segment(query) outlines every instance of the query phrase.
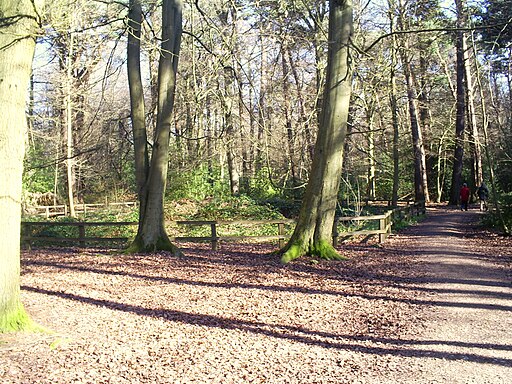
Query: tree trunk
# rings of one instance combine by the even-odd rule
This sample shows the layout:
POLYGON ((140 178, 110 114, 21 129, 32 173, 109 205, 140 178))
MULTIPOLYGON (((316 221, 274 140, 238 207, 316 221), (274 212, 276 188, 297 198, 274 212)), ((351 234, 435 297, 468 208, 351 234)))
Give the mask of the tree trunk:
POLYGON ((282 43, 281 52, 283 76, 282 76, 284 100, 284 109, 285 121, 287 136, 288 162, 291 175, 291 187, 295 187, 297 184, 297 175, 295 157, 295 132, 293 128, 292 115, 293 115, 290 100, 286 95, 290 95, 289 76, 290 72, 287 60, 286 52, 289 52, 285 36, 284 40, 282 43))
POLYGON ((436 202, 439 203, 441 202, 445 182, 446 170, 446 156, 444 155, 445 149, 444 150, 445 144, 445 139, 446 133, 444 130, 439 142, 437 149, 437 187, 436 202))
MULTIPOLYGON (((462 184, 462 173, 463 167, 464 145, 465 117, 465 106, 464 67, 464 33, 458 30, 456 41, 456 111, 455 144, 450 195, 450 199, 449 204, 456 205, 459 199, 459 191, 462 184)), ((457 27, 463 27, 463 5, 461 0, 455 0, 457 8, 457 27)))
POLYGON ((477 187, 483 182, 482 158, 480 138, 477 122, 474 95, 474 90, 471 69, 470 51, 467 46, 465 38, 463 41, 463 50, 465 53, 464 70, 466 89, 467 111, 470 137, 471 135, 470 145, 472 156, 472 181, 475 187, 477 187))
POLYGON ((414 159, 414 175, 415 197, 415 201, 428 201, 428 189, 425 188, 426 180, 426 171, 425 152, 424 148, 421 128, 419 123, 417 99, 413 79, 411 68, 406 54, 402 53, 402 58, 406 80, 410 120, 414 159))
POLYGON ((26 126, 27 122, 25 112, 32 61, 34 55, 36 30, 38 26, 38 11, 42 9, 43 1, 13 0, 1 0, 0 5, 0 13, 2 20, 0 27, 0 117, 0 189, 0 241, 2 245, 0 253, 0 333, 31 328, 33 324, 26 313, 20 299, 20 234, 21 212, 22 180, 26 126), (12 23, 5 22, 12 19, 12 23))
MULTIPOLYGON (((162 6, 162 39, 158 73, 158 94, 157 121, 150 165, 140 200, 140 215, 138 232, 132 244, 129 248, 128 252, 153 252, 157 250, 167 250, 176 255, 181 255, 181 251, 171 243, 165 229, 164 210, 164 199, 166 187, 169 153, 169 144, 175 93, 178 59, 182 30, 182 0, 164 0, 162 6)), ((138 97, 134 91, 134 97, 138 97)))
MULTIPOLYGON (((418 102, 418 95, 415 86, 411 63, 411 58, 409 54, 410 49, 407 41, 404 37, 404 45, 400 51, 401 60, 404 70, 404 74, 406 82, 410 121, 413 146, 414 168, 415 201, 429 201, 428 183, 427 178, 425 152, 422 132, 420 124, 418 102)), ((398 19, 398 25, 400 30, 404 30, 404 16, 401 12, 398 19)))
MULTIPOLYGON (((228 57, 227 61, 231 63, 225 66, 223 72, 223 80, 224 87, 221 101, 223 117, 224 117, 226 145, 226 154, 231 196, 240 196, 240 185, 241 171, 238 159, 242 157, 237 154, 240 146, 236 132, 234 114, 235 110, 234 106, 238 105, 237 96, 238 96, 235 70, 236 60, 232 57, 228 57)), ((233 55, 236 50, 236 40, 237 36, 236 29, 237 12, 234 7, 230 7, 226 12, 222 12, 219 17, 224 26, 228 32, 225 32, 224 38, 227 44, 226 49, 233 55)))
POLYGON ((342 153, 346 133, 351 89, 352 76, 349 57, 349 42, 352 31, 352 0, 331 0, 329 9, 328 56, 327 70, 320 124, 318 133, 310 178, 306 190, 298 221, 293 234, 286 246, 281 250, 283 262, 288 262, 303 255, 311 255, 327 259, 340 259, 341 257, 332 245, 332 234, 337 198, 342 171, 342 153))
MULTIPOLYGON (((488 130, 489 122, 483 86, 481 82, 481 77, 478 62, 476 62, 476 75, 475 77, 477 82, 480 95, 480 104, 482 119, 483 146, 485 157, 489 171, 489 179, 491 186, 491 194, 494 207, 503 231, 507 235, 511 235, 511 229, 503 216, 500 204, 500 198, 494 175, 495 162, 491 154, 489 146, 489 137, 488 130)), ((474 40, 472 43, 472 49, 475 56, 477 51, 474 40)))
POLYGON ((366 109, 366 118, 368 122, 368 134, 367 139, 368 147, 367 156, 368 160, 367 177, 367 190, 366 196, 367 200, 374 200, 376 197, 376 172, 375 149, 375 143, 374 120, 375 106, 373 105, 375 101, 372 100, 366 109))
MULTIPOLYGON (((396 81, 397 49, 398 49, 397 44, 396 36, 392 35, 391 59, 390 82, 391 89, 390 92, 390 104, 392 121, 393 133, 393 177, 392 200, 392 206, 394 207, 398 206, 398 195, 400 179, 399 170, 400 161, 399 148, 399 125, 398 114, 397 91, 396 81)), ((394 30, 394 18, 393 13, 391 10, 391 2, 388 0, 389 13, 388 15, 390 23, 390 29, 392 33, 394 30)))
MULTIPOLYGON (((296 97, 298 105, 299 110, 300 122, 304 133, 304 137, 305 145, 303 146, 306 150, 302 152, 302 164, 310 164, 312 160, 314 152, 314 148, 313 135, 311 131, 311 125, 308 117, 305 110, 305 101, 302 90, 302 87, 296 65, 292 59, 291 52, 290 48, 287 45, 287 51, 288 61, 290 65, 290 69, 293 76, 296 89, 296 97)), ((301 167, 299 166, 299 172, 301 167)))
MULTIPOLYGON (((134 145, 134 150, 135 172, 138 198, 141 207, 145 207, 145 188, 149 170, 149 157, 147 144, 147 140, 143 86, 140 63, 140 43, 142 23, 142 10, 140 0, 130 0, 128 25, 127 70, 129 86, 131 109, 131 117, 134 145)), ((139 226, 143 220, 142 214, 143 210, 139 210, 139 226)))
POLYGON ((268 55, 265 39, 262 37, 267 35, 267 31, 263 29, 266 23, 262 16, 260 29, 261 28, 259 41, 261 49, 260 76, 259 82, 257 112, 258 110, 257 129, 257 135, 255 157, 255 174, 258 176, 266 161, 264 159, 265 154, 262 149, 264 146, 264 137, 266 134, 266 121, 268 120, 266 115, 267 109, 267 103, 266 94, 269 81, 268 66, 267 67, 268 55))
MULTIPOLYGON (((69 38, 69 46, 67 50, 66 71, 66 91, 64 103, 65 107, 64 115, 65 114, 66 159, 67 191, 69 210, 69 215, 72 217, 76 217, 74 197, 74 190, 76 182, 76 179, 73 154, 73 107, 72 98, 73 82, 72 78, 73 74, 73 63, 74 33, 70 31, 69 38)), ((73 29, 73 22, 71 26, 73 29)))
POLYGON ((225 68, 224 71, 225 92, 222 103, 226 136, 226 154, 228 169, 230 188, 231 195, 236 196, 240 195, 240 174, 236 151, 238 148, 236 141, 233 113, 233 104, 235 96, 235 92, 233 92, 234 80, 233 68, 225 68))

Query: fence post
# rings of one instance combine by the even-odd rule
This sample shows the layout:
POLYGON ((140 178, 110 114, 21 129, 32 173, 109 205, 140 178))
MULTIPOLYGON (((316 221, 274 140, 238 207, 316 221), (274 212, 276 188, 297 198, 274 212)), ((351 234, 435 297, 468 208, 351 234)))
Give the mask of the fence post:
POLYGON ((383 243, 385 239, 385 233, 382 231, 385 231, 385 218, 381 218, 380 220, 379 218, 379 232, 380 230, 379 237, 379 243, 383 243))
POLYGON ((338 244, 338 239, 339 235, 338 230, 339 217, 335 217, 334 220, 332 234, 332 243, 333 247, 336 247, 338 244))
POLYGON ((213 251, 216 251, 218 246, 217 229, 217 223, 215 222, 211 224, 211 247, 213 251))
POLYGON ((32 227, 33 226, 28 223, 21 223, 21 225, 23 236, 21 237, 21 241, 26 243, 28 245, 28 249, 30 250, 32 245, 32 235, 33 231, 32 227))
POLYGON ((80 223, 78 227, 79 231, 79 242, 80 246, 84 247, 85 245, 85 225, 82 223, 80 223))
POLYGON ((283 248, 285 246, 285 242, 284 235, 285 234, 284 227, 284 223, 278 223, 278 235, 280 236, 284 236, 279 238, 279 248, 283 248))

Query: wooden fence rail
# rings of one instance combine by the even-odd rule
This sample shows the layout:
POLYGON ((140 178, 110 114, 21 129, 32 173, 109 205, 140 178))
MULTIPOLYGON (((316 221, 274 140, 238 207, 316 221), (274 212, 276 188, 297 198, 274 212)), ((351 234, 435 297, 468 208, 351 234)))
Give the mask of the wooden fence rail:
MULTIPOLYGON (((210 242, 212 249, 217 250, 219 241, 241 241, 245 240, 254 241, 264 241, 277 240, 280 248, 284 246, 285 242, 289 237, 285 232, 285 225, 295 225, 295 220, 283 219, 276 220, 246 220, 224 221, 220 220, 190 221, 167 221, 165 226, 210 226, 210 236, 171 236, 170 240, 178 242, 210 242), (273 235, 251 236, 219 236, 219 227, 232 225, 244 226, 267 225, 277 225, 277 234, 273 235)), ((109 237, 87 236, 86 228, 93 227, 112 227, 137 226, 138 222, 54 222, 50 221, 34 222, 22 221, 22 243, 31 244, 35 241, 68 242, 77 243, 82 247, 91 242, 127 242, 129 237, 109 237), (74 227, 78 229, 78 237, 56 237, 35 235, 34 229, 43 227, 74 227)), ((340 237, 349 237, 359 235, 379 235, 379 242, 383 242, 391 233, 393 222, 399 218, 408 218, 425 212, 425 204, 421 202, 387 211, 383 214, 370 216, 336 217, 333 229, 333 246, 337 245, 340 237), (357 222, 359 221, 378 221, 378 229, 346 231, 338 232, 339 225, 346 222, 357 222)))
MULTIPOLYGON (((27 210, 32 211, 37 215, 43 216, 47 218, 61 216, 68 216, 69 212, 69 205, 39 205, 37 206, 31 206, 27 207, 27 210)), ((108 202, 104 203, 89 204, 79 203, 75 204, 74 208, 76 213, 83 213, 84 215, 88 212, 95 211, 99 209, 107 209, 111 207, 135 207, 137 204, 137 202, 108 202)))
POLYGON ((379 235, 379 243, 383 243, 391 233, 393 224, 396 220, 407 219, 427 213, 424 200, 419 202, 413 202, 404 206, 389 210, 380 215, 366 216, 340 217, 336 217, 333 226, 333 245, 337 247, 340 237, 350 237, 358 235, 368 236, 373 235, 379 235), (361 221, 378 221, 378 229, 356 230, 339 232, 339 225, 345 222, 358 222, 361 221))
MULTIPOLYGON (((171 241, 184 242, 201 242, 206 241, 210 242, 213 250, 217 249, 219 241, 254 240, 263 241, 274 240, 278 240, 280 246, 283 246, 286 239, 285 228, 285 224, 295 224, 294 220, 283 219, 279 220, 248 220, 226 221, 170 221, 166 222, 166 226, 210 226, 210 236, 170 236, 171 241), (277 225, 277 235, 245 236, 218 236, 218 227, 226 225, 277 225)), ((81 247, 90 242, 126 242, 130 239, 127 237, 109 237, 87 236, 86 231, 86 227, 112 227, 137 226, 138 222, 56 222, 48 221, 34 222, 22 221, 22 243, 29 244, 35 241, 62 242, 78 243, 81 247), (73 227, 78 229, 78 237, 59 237, 35 235, 35 228, 46 228, 48 227, 73 227)))

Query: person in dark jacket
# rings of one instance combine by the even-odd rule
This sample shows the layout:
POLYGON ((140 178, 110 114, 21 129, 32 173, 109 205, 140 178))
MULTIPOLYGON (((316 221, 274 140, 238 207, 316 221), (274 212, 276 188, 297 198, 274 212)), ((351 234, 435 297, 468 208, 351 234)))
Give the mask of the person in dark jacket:
POLYGON ((480 211, 487 211, 488 209, 487 201, 489 196, 489 191, 487 187, 483 181, 477 191, 477 193, 480 203, 480 211))
POLYGON ((465 182, 460 190, 460 194, 461 210, 463 210, 467 211, 468 209, 468 205, 471 192, 466 183, 465 182))

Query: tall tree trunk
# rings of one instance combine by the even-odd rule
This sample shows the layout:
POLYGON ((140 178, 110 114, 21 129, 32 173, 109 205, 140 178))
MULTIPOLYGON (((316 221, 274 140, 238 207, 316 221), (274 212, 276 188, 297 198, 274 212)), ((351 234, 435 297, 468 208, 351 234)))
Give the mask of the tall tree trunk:
POLYGON ((241 171, 238 159, 242 157, 239 154, 240 146, 236 132, 234 114, 235 108, 238 104, 237 80, 235 71, 236 61, 232 56, 236 49, 236 41, 237 37, 236 28, 237 18, 236 9, 234 6, 223 12, 219 13, 219 17, 226 30, 224 39, 227 43, 226 50, 231 54, 226 56, 226 62, 231 64, 225 65, 223 72, 223 81, 224 87, 221 101, 223 117, 224 117, 226 145, 226 155, 231 195, 236 196, 240 195, 240 187, 241 171))
POLYGON ((267 48, 263 37, 267 33, 263 26, 267 24, 262 16, 260 23, 261 27, 259 44, 261 48, 260 69, 257 111, 258 111, 257 128, 257 137, 255 159, 255 174, 258 175, 262 169, 266 161, 264 159, 265 154, 262 149, 264 146, 264 138, 266 129, 266 125, 267 117, 266 119, 267 105, 266 95, 268 84, 268 76, 269 78, 267 62, 267 48))
MULTIPOLYGON (((488 131, 489 121, 484 92, 480 74, 478 62, 476 62, 476 79, 480 95, 480 105, 482 117, 482 130, 484 142, 483 148, 489 171, 489 179, 491 186, 491 194, 494 207, 503 231, 507 235, 511 235, 511 229, 503 216, 500 204, 500 200, 494 174, 495 162, 490 151, 489 146, 490 145, 488 131)), ((477 50, 473 39, 472 46, 473 53, 476 57, 477 50)))
POLYGON ((25 329, 34 326, 24 309, 20 299, 20 238, 22 177, 27 121, 25 111, 36 35, 39 19, 38 11, 42 11, 43 1, 15 0, 1 0, 0 5, 0 114, 0 186, 0 241, 2 245, 0 253, 0 333, 25 329))
POLYGON ((426 169, 425 152, 421 128, 419 123, 418 110, 418 102, 415 90, 412 72, 410 63, 406 53, 402 52, 402 59, 404 67, 404 72, 406 79, 410 121, 413 146, 414 162, 414 175, 415 197, 415 201, 428 201, 429 199, 427 184, 426 169))
MULTIPOLYGON (((73 107, 72 103, 73 79, 73 64, 74 32, 70 32, 69 37, 69 45, 67 50, 66 71, 66 91, 64 104, 65 106, 65 116, 66 150, 66 160, 67 190, 69 210, 69 215, 72 217, 76 217, 74 197, 74 190, 76 182, 76 178, 74 166, 75 161, 73 157, 73 107)), ((73 28, 73 23, 71 25, 73 28)))
POLYGON ((465 54, 464 66, 464 70, 466 89, 467 111, 470 136, 471 136, 470 145, 472 156, 472 181, 475 187, 477 187, 483 182, 482 158, 481 147, 475 106, 474 95, 473 79, 471 71, 471 60, 470 51, 467 46, 465 38, 463 41, 463 50, 465 54))
MULTIPOLYGON (((457 205, 459 198, 459 191, 462 184, 462 177, 464 150, 465 118, 465 100, 466 94, 464 84, 464 33, 458 30, 456 40, 456 106, 455 139, 454 157, 453 164, 450 197, 450 205, 457 205)), ((457 25, 460 29, 464 26, 463 15, 463 0, 455 0, 457 11, 457 25)))
MULTIPOLYGON (((417 92, 415 87, 412 69, 409 45, 405 37, 404 44, 400 52, 401 59, 404 70, 404 74, 406 82, 411 132, 413 145, 414 171, 415 200, 429 202, 429 196, 426 166, 425 152, 422 132, 420 124, 417 92)), ((401 12, 398 19, 398 25, 400 30, 404 30, 404 16, 401 12)))
POLYGON ((326 82, 324 90, 322 110, 311 173, 296 227, 287 245, 281 250, 283 262, 287 262, 306 254, 328 259, 337 259, 341 258, 332 245, 332 235, 335 211, 342 170, 342 154, 347 127, 351 87, 352 74, 349 57, 349 43, 352 30, 352 0, 331 0, 329 9, 328 56, 326 82))
POLYGON ((295 157, 295 134, 292 121, 292 112, 290 98, 286 95, 290 95, 289 76, 290 73, 286 53, 288 49, 285 35, 285 41, 282 42, 281 52, 283 76, 282 76, 284 100, 284 107, 285 121, 287 136, 288 162, 292 180, 291 187, 295 187, 297 184, 297 175, 295 157))
POLYGON ((369 106, 367 108, 367 116, 366 116, 368 123, 368 137, 367 135, 368 149, 367 155, 368 159, 367 180, 368 180, 367 187, 367 191, 366 198, 369 200, 374 200, 376 196, 376 171, 375 152, 374 111, 375 109, 373 105, 374 101, 371 101, 369 106))
POLYGON ((157 118, 152 154, 149 169, 143 190, 144 195, 140 200, 140 220, 137 234, 128 251, 133 252, 141 251, 148 252, 153 252, 157 250, 167 250, 179 256, 181 252, 175 245, 171 243, 165 229, 164 214, 164 200, 166 187, 169 155, 169 142, 175 96, 176 80, 179 53, 182 31, 182 0, 164 0, 162 4, 162 40, 158 71, 158 95, 157 118))
POLYGON ((313 157, 314 152, 314 148, 313 135, 311 131, 311 125, 308 117, 305 111, 305 101, 302 90, 302 87, 296 65, 292 59, 291 52, 290 48, 287 45, 287 51, 288 61, 290 65, 290 69, 294 79, 296 90, 296 96, 298 104, 300 121, 304 134, 305 145, 306 151, 302 151, 303 163, 310 164, 313 157))
POLYGON ((444 130, 440 140, 439 138, 439 143, 437 147, 437 177, 436 179, 437 183, 437 187, 436 202, 439 203, 441 202, 445 181, 446 171, 446 156, 444 155, 445 149, 444 150, 445 144, 445 139, 446 133, 444 130))
POLYGON ((230 186, 230 191, 232 196, 238 196, 240 193, 240 174, 239 165, 237 159, 237 146, 233 115, 233 104, 235 100, 234 84, 235 78, 232 67, 226 67, 224 70, 224 80, 225 88, 222 103, 224 117, 226 144, 226 154, 230 186))
MULTIPOLYGON (((147 136, 145 116, 144 93, 142 79, 140 61, 140 44, 142 25, 142 10, 140 0, 130 0, 128 26, 127 67, 131 108, 131 117, 134 145, 135 177, 136 175, 137 194, 140 206, 145 208, 146 204, 146 196, 145 189, 149 171, 149 157, 147 143, 147 136)), ((142 223, 143 215, 143 210, 139 210, 139 227, 142 223)))
MULTIPOLYGON (((400 138, 399 128, 397 95, 396 76, 397 54, 398 49, 396 36, 392 35, 391 59, 390 82, 391 87, 390 96, 390 103, 393 132, 393 177, 392 200, 392 206, 395 207, 398 205, 398 195, 400 179, 399 170, 400 161, 399 150, 399 136, 400 138)), ((391 1, 388 0, 390 28, 392 33, 394 30, 394 18, 393 13, 391 10, 391 1)))

